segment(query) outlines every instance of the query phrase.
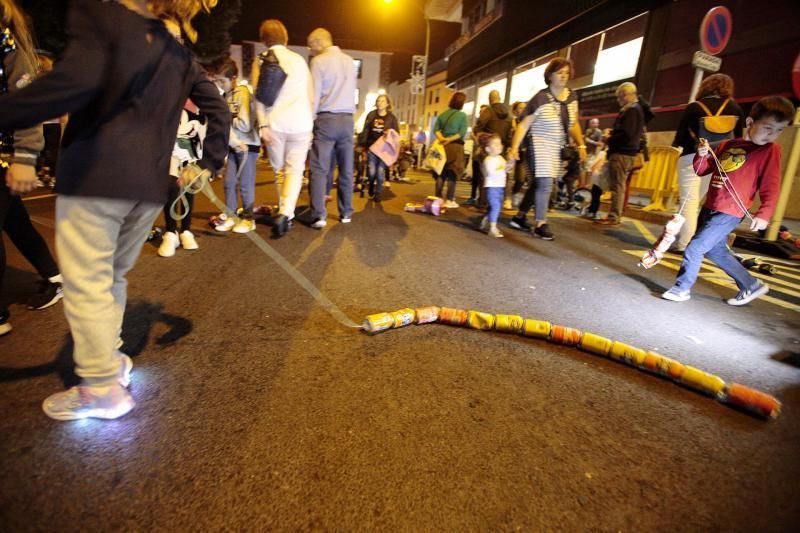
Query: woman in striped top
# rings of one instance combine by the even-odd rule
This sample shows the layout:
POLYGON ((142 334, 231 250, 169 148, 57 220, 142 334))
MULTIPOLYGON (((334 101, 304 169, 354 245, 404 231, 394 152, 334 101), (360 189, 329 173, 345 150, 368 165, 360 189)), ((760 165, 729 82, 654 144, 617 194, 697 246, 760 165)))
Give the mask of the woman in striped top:
POLYGON ((561 149, 569 143, 567 130, 578 146, 581 160, 585 159, 586 153, 581 130, 577 120, 578 116, 578 102, 576 96, 567 86, 573 70, 572 62, 565 58, 555 58, 546 67, 544 77, 548 87, 536 93, 528 103, 516 128, 508 155, 510 159, 519 159, 518 148, 525 135, 530 135, 529 165, 533 173, 534 177, 520 205, 517 215, 511 219, 510 225, 514 228, 529 231, 533 228, 526 221, 527 212, 535 205, 535 226, 532 233, 545 240, 553 240, 554 236, 547 226, 547 212, 553 181, 561 177, 565 171, 565 163, 561 157, 561 149))

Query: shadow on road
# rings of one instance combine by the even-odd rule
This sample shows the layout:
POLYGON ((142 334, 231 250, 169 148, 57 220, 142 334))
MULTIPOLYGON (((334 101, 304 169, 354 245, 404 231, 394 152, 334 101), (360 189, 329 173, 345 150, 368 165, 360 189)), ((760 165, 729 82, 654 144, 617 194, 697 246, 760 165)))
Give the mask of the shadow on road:
MULTIPOLYGON (((174 315, 163 313, 161 305, 143 301, 135 301, 127 306, 123 323, 123 343, 122 351, 132 357, 139 355, 146 346, 153 326, 159 322, 166 325, 170 328, 156 339, 156 345, 165 346, 174 343, 192 331, 192 324, 190 320, 174 315)), ((73 358, 74 344, 71 336, 67 334, 54 360, 48 363, 27 367, 0 367, 0 383, 39 377, 56 372, 66 387, 77 385, 81 380, 74 372, 75 366, 73 358)))

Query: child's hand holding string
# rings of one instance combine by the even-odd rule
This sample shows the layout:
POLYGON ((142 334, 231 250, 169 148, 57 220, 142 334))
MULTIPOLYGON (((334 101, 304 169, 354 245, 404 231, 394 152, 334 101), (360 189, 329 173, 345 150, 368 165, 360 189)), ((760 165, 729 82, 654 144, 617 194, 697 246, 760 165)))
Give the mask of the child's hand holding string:
POLYGON ((705 157, 709 154, 710 147, 707 139, 700 138, 697 150, 697 154, 701 157, 705 157))
POLYGON ((757 217, 753 217, 750 226, 750 230, 755 232, 756 231, 761 231, 766 229, 770 221, 757 217))

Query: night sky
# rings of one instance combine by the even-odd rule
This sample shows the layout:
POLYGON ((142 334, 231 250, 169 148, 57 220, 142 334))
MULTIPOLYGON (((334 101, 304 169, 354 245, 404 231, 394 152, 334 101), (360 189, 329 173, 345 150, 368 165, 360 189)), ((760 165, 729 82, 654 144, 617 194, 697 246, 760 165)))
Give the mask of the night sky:
MULTIPOLYGON (((258 41, 258 27, 261 21, 268 18, 276 18, 282 21, 289 31, 289 44, 305 46, 307 34, 319 26, 327 28, 333 35, 335 45, 345 48, 395 53, 392 59, 392 79, 402 81, 409 77, 411 54, 424 54, 425 40, 425 24, 421 9, 424 0, 396 0, 388 5, 382 0, 242 0, 242 12, 239 22, 230 30, 234 44, 246 40, 258 41)), ((431 26, 431 62, 443 57, 444 48, 459 36, 459 25, 432 21, 431 26)))

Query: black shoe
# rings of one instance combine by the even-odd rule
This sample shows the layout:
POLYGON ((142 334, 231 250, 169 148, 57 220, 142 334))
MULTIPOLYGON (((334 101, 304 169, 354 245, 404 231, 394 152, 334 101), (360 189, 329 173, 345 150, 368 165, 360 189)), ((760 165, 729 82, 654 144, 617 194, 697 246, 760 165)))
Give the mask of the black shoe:
POLYGON ((526 231, 531 231, 532 227, 527 222, 524 217, 514 216, 511 220, 509 224, 512 228, 521 230, 526 231))
POLYGON ((29 299, 27 308, 33 310, 39 310, 47 308, 53 305, 63 298, 63 289, 61 283, 53 283, 49 281, 43 281, 41 291, 29 299))
POLYGON ((554 235, 549 229, 546 223, 534 229, 534 235, 539 237, 544 240, 550 241, 554 240, 554 235))
POLYGON ((289 220, 287 216, 283 215, 279 215, 274 218, 273 224, 272 233, 275 238, 280 238, 288 232, 289 228, 289 220))

